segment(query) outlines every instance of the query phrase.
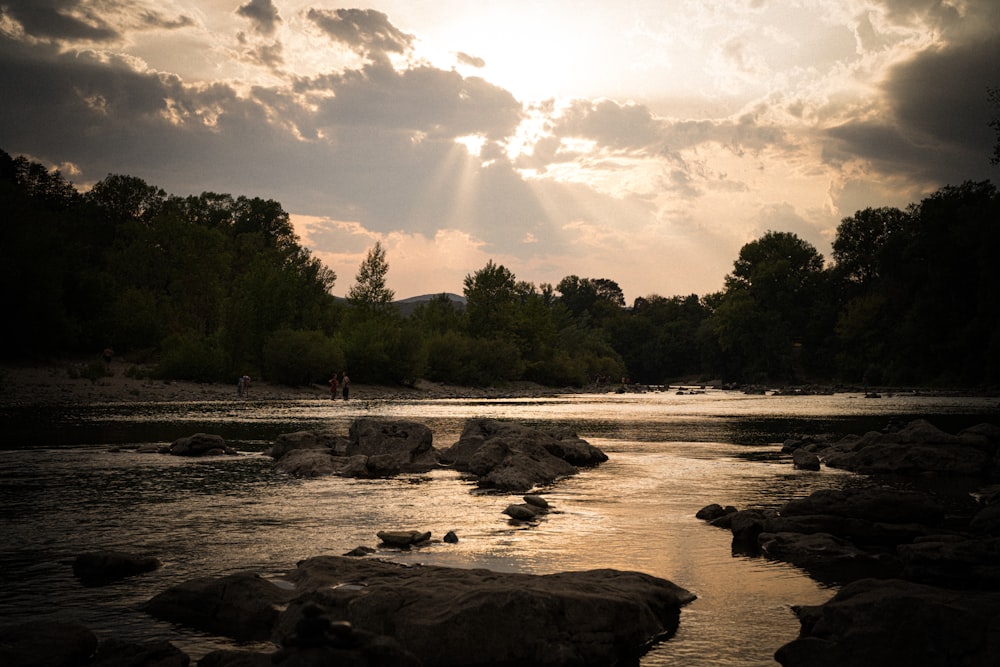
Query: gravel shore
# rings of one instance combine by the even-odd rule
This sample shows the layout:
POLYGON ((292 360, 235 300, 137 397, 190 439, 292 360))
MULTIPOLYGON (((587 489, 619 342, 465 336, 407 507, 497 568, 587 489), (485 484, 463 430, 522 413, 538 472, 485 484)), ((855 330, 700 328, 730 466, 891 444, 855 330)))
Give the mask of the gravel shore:
MULTIPOLYGON (((91 379, 82 376, 81 371, 87 364, 73 361, 56 362, 45 365, 0 365, 0 406, 66 404, 70 403, 206 401, 222 401, 241 400, 237 395, 235 378, 231 385, 225 384, 159 380, 145 377, 147 369, 117 360, 110 364, 110 375, 91 379)), ((479 388, 445 385, 421 380, 413 387, 372 385, 351 381, 351 400, 402 400, 411 399, 538 397, 569 393, 575 390, 550 388, 527 382, 510 383, 504 386, 479 388)), ((293 387, 254 379, 249 392, 243 400, 264 401, 330 399, 329 387, 316 384, 293 387)))

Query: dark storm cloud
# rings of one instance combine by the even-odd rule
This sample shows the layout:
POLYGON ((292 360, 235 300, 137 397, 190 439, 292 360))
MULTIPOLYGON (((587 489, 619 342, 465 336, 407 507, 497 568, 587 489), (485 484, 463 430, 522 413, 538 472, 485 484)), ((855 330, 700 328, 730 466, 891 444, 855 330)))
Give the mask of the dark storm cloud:
POLYGON ((273 35, 277 27, 281 20, 277 9, 270 0, 251 0, 245 4, 240 6, 236 11, 237 14, 252 21, 256 30, 262 34, 267 35, 273 35))
POLYGON ((48 39, 88 40, 98 42, 113 41, 120 37, 119 32, 111 26, 85 3, 78 0, 0 0, 0 12, 17 22, 28 35, 48 39))
POLYGON ((952 29, 953 41, 930 48, 891 68, 881 86, 882 97, 887 113, 876 120, 866 119, 849 122, 827 131, 830 142, 824 149, 825 158, 834 163, 856 156, 870 160, 883 174, 903 176, 931 184, 952 183, 989 176, 988 161, 992 133, 989 124, 994 112, 988 103, 987 90, 1000 84, 1000 10, 1000 5, 992 12, 995 22, 975 25, 973 29, 952 29))
POLYGON ((320 9, 310 9, 305 16, 329 37, 374 60, 383 60, 389 53, 404 54, 411 48, 415 35, 404 33, 392 24, 385 13, 374 10, 350 9, 324 10, 320 9))

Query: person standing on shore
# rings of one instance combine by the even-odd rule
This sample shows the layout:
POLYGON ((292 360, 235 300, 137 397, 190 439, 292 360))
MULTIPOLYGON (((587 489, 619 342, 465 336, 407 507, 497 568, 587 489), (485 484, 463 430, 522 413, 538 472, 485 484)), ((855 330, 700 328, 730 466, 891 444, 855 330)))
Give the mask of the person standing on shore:
POLYGON ((342 382, 341 380, 342 388, 342 396, 345 401, 349 399, 349 390, 350 380, 348 376, 346 370, 342 374, 342 382))
POLYGON ((329 381, 330 389, 330 396, 331 400, 336 400, 337 396, 338 388, 338 381, 336 372, 334 372, 331 377, 329 381))

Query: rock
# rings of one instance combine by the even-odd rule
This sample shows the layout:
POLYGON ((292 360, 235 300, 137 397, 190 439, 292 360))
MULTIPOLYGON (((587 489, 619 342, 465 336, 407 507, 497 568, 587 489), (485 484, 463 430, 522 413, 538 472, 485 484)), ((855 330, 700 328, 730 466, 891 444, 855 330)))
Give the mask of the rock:
POLYGON ((350 623, 325 616, 323 608, 310 601, 301 607, 300 617, 295 627, 295 632, 282 638, 282 647, 272 658, 273 663, 290 667, 327 667, 331 665, 383 665, 395 667, 420 667, 421 662, 404 649, 391 637, 353 628, 350 623))
POLYGON ((812 533, 808 534, 784 532, 776 533, 766 533, 759 534, 758 543, 763 554, 770 558, 795 565, 805 570, 816 580, 828 584, 845 582, 873 576, 887 577, 897 574, 900 568, 898 562, 893 557, 872 555, 848 541, 827 533, 812 533))
POLYGON ((976 476, 989 473, 998 444, 988 438, 989 429, 968 429, 960 435, 948 435, 925 420, 914 420, 898 431, 885 433, 870 432, 860 437, 850 437, 832 445, 824 451, 826 466, 870 474, 900 474, 907 475, 928 473, 976 476))
POLYGON ((406 530, 404 531, 379 531, 376 536, 385 544, 392 547, 407 548, 428 541, 431 536, 431 532, 423 532, 415 530, 406 530))
POLYGON ((550 509, 550 505, 544 497, 536 494, 530 494, 523 496, 523 500, 530 505, 545 510, 550 509))
POLYGON ((441 461, 462 471, 471 473, 477 477, 479 486, 507 492, 522 492, 577 473, 577 464, 593 465, 607 459, 606 455, 565 429, 553 433, 545 432, 519 424, 488 419, 474 419, 468 421, 458 442, 440 453, 441 461))
POLYGON ((234 455, 238 454, 235 450, 227 446, 223 437, 218 435, 202 433, 197 433, 193 435, 180 438, 174 441, 169 448, 169 454, 177 456, 201 456, 234 455))
POLYGON ((774 658, 785 667, 882 667, 886 665, 906 665, 910 667, 949 667, 953 665, 983 666, 1000 664, 1000 643, 996 639, 996 628, 1000 626, 1000 592, 964 591, 960 592, 894 579, 887 580, 865 579, 844 586, 832 599, 823 605, 794 608, 802 625, 799 638, 778 649, 774 658))
POLYGON ((732 506, 728 506, 724 507, 717 503, 713 503, 704 507, 697 512, 695 517, 699 519, 711 522, 730 514, 734 513, 738 510, 732 506))
POLYGON ((113 639, 102 641, 95 656, 86 667, 133 667, 138 666, 161 667, 189 667, 190 657, 168 641, 158 641, 135 643, 121 641, 113 639))
POLYGON ((293 450, 308 449, 327 450, 331 456, 344 455, 347 447, 347 439, 332 432, 324 430, 314 431, 305 430, 296 432, 278 435, 274 443, 266 453, 277 461, 293 450))
POLYGON ((790 500, 780 508, 779 513, 782 517, 809 515, 830 515, 863 519, 874 522, 895 523, 913 523, 931 526, 939 524, 944 519, 944 510, 941 505, 923 493, 877 488, 833 489, 816 491, 808 497, 790 500))
POLYGON ((34 621, 0 627, 0 664, 21 667, 75 667, 86 663, 97 649, 98 641, 94 633, 81 624, 50 621, 34 621))
POLYGON ((820 459, 815 453, 802 449, 796 449, 793 453, 793 466, 798 469, 816 471, 820 470, 820 459))
POLYGON ((530 504, 524 503, 525 504, 510 505, 502 511, 516 521, 533 521, 541 514, 545 511, 530 504))
POLYGON ((272 654, 226 649, 219 649, 211 652, 203 656, 197 663, 197 667, 273 667, 272 654))
POLYGON ((995 536, 1000 536, 1000 504, 993 504, 985 507, 977 512, 970 522, 969 526, 971 530, 977 533, 995 536))
POLYGON ((338 459, 333 454, 333 450, 325 447, 308 447, 304 448, 294 448, 287 451, 275 462, 274 467, 276 471, 302 477, 312 477, 330 475, 340 473, 345 469, 345 459, 338 459))
POLYGON ((354 549, 344 554, 344 556, 349 557, 363 557, 371 554, 376 553, 376 549, 369 547, 363 546, 359 546, 354 549))
POLYGON ((756 548, 758 536, 763 532, 765 515, 763 511, 750 509, 751 510, 741 510, 726 516, 729 523, 729 527, 733 534, 733 542, 741 545, 756 548))
POLYGON ((444 543, 454 544, 459 542, 459 539, 457 535, 454 531, 448 531, 445 535, 443 539, 444 543))
MULTIPOLYGON (((694 599, 693 595, 668 581, 641 573, 604 570, 537 575, 427 566, 408 567, 376 561, 323 556, 304 560, 288 577, 302 590, 311 591, 307 603, 319 606, 327 618, 347 621, 354 630, 388 634, 424 665, 594 665, 633 664, 652 643, 672 635, 678 626, 680 608, 694 599)), ((275 630, 278 638, 290 635, 301 618, 306 598, 289 606, 275 630)))
POLYGON ((958 536, 939 536, 935 539, 927 538, 911 544, 898 546, 897 551, 903 567, 901 576, 909 580, 957 588, 1000 590, 1000 538, 968 539, 958 536))
POLYGON ((432 469, 438 465, 437 454, 432 445, 433 439, 432 433, 428 427, 417 422, 401 420, 382 420, 363 418, 354 420, 350 428, 349 440, 345 454, 349 456, 363 455, 369 457, 380 457, 377 463, 368 465, 387 470, 392 468, 388 461, 393 460, 397 469, 411 472, 432 469))
POLYGON ((162 566, 161 562, 154 557, 138 555, 114 551, 101 551, 81 554, 76 557, 73 566, 73 574, 88 585, 98 585, 131 576, 153 571, 162 566))
POLYGON ((278 616, 278 605, 285 603, 290 597, 289 593, 254 573, 242 572, 217 579, 211 578, 195 579, 170 588, 153 597, 145 606, 147 613, 159 619, 181 624, 208 632, 233 638, 239 641, 263 641, 271 636, 272 628, 278 616))

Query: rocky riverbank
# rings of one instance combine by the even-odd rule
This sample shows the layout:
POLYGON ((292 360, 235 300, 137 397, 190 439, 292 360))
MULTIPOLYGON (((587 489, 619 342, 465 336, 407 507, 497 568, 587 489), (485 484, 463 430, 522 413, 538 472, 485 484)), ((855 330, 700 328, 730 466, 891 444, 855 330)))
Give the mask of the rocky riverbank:
MULTIPOLYGON (((0 367, 0 405, 53 405, 73 403, 111 402, 234 401, 330 400, 329 387, 322 385, 289 386, 253 379, 246 395, 238 397, 235 377, 232 385, 156 379, 150 377, 148 367, 115 360, 107 366, 107 375, 88 372, 91 365, 83 362, 65 361, 40 366, 7 364, 0 367)), ((494 387, 462 387, 421 380, 411 387, 364 384, 362 374, 351 385, 351 401, 431 399, 436 398, 483 398, 540 397, 572 392, 577 390, 545 387, 529 382, 513 382, 494 387)))
MULTIPOLYGON (((776 511, 711 505, 701 509, 696 516, 732 532, 734 551, 793 563, 818 580, 843 587, 827 604, 794 608, 801 622, 801 636, 777 650, 776 659, 785 667, 820 667, 850 664, 858 667, 903 664, 913 666, 1000 665, 1000 644, 995 639, 1000 614, 1000 427, 984 423, 952 435, 920 419, 907 425, 831 441, 819 437, 788 441, 783 449, 789 453, 807 452, 828 467, 844 468, 867 475, 869 483, 855 488, 818 491, 807 497, 791 499, 776 511)), ((793 465, 822 473, 822 468, 810 459, 795 455, 793 465)))

